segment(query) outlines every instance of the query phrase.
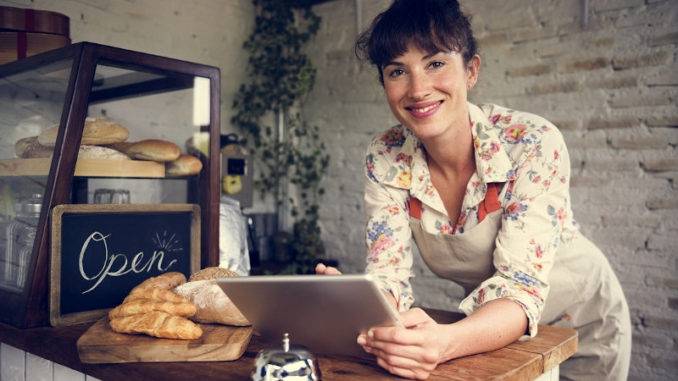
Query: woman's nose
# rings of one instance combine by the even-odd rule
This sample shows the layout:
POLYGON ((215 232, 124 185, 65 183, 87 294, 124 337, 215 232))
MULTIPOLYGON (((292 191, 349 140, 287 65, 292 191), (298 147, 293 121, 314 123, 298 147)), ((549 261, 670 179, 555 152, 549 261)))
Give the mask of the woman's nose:
POLYGON ((415 100, 419 100, 424 99, 430 95, 431 91, 431 86, 430 79, 423 73, 412 73, 410 77, 408 93, 409 97, 415 100))

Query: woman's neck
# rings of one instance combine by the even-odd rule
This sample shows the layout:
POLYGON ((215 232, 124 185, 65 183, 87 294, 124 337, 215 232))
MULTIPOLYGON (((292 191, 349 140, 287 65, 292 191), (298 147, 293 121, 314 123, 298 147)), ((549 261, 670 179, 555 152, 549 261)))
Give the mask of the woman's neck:
POLYGON ((454 128, 450 128, 446 134, 435 137, 422 142, 426 150, 428 166, 433 167, 446 177, 455 177, 462 174, 466 174, 475 170, 475 161, 473 143, 473 138, 471 132, 470 123, 467 118, 463 126, 458 126, 454 128))

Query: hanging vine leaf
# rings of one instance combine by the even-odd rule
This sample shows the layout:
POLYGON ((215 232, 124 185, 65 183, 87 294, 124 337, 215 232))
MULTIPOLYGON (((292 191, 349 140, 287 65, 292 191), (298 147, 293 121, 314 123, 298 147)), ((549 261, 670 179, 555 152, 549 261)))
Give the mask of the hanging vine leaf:
POLYGON ((297 263, 289 267, 305 273, 313 260, 325 252, 318 223, 319 215, 319 202, 324 191, 319 185, 330 162, 316 126, 308 126, 298 113, 290 113, 291 108, 300 107, 305 97, 312 89, 315 81, 316 71, 308 57, 304 53, 305 44, 317 33, 321 19, 309 8, 294 8, 292 0, 252 0, 256 11, 254 31, 242 47, 249 52, 247 72, 248 82, 240 86, 232 105, 235 113, 231 121, 244 135, 255 158, 260 177, 255 183, 263 198, 270 194, 278 206, 287 203, 294 222, 288 248, 297 263), (287 140, 280 143, 276 138, 275 128, 265 123, 266 117, 279 114, 284 114, 287 140), (280 191, 281 185, 287 182, 294 184, 301 194, 301 206, 292 198, 284 198, 280 191))

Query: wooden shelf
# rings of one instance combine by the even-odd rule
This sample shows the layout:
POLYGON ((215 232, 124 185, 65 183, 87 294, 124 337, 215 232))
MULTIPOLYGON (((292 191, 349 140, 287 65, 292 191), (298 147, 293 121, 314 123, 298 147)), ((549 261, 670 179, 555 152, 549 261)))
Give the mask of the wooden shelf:
MULTIPOLYGON (((151 161, 129 160, 110 160, 88 159, 80 159, 76 161, 75 176, 88 177, 124 177, 147 178, 165 178, 165 168, 164 164, 151 161)), ((52 158, 36 158, 34 159, 12 159, 0 160, 0 177, 23 176, 48 176, 52 158)))

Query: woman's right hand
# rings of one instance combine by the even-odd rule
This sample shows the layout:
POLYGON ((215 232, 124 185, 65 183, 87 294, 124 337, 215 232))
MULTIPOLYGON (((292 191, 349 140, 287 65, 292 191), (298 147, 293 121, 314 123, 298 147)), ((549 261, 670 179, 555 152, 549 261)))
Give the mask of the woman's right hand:
POLYGON ((337 269, 333 267, 324 265, 323 263, 318 263, 316 266, 315 271, 317 275, 341 275, 342 273, 337 269))

